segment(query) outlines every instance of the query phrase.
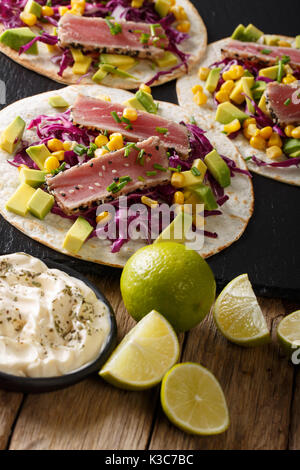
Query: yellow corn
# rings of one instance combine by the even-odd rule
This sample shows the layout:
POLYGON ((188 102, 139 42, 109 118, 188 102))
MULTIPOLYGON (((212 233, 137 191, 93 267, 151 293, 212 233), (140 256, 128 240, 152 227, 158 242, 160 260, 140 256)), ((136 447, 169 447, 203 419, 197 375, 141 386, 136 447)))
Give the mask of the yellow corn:
POLYGON ((170 5, 173 6, 176 4, 176 0, 169 0, 170 5))
POLYGON ((138 117, 138 113, 137 113, 136 109, 132 108, 125 108, 123 112, 123 117, 131 121, 136 121, 138 117))
POLYGON ((181 32, 186 33, 190 31, 191 23, 188 21, 183 21, 179 23, 176 27, 177 30, 181 32))
POLYGON ((155 208, 158 207, 159 204, 158 201, 157 201, 145 196, 142 196, 141 198, 141 202, 151 208, 155 208))
POLYGON ((299 139, 300 137, 300 126, 296 127, 296 128, 292 130, 291 134, 293 138, 295 138, 299 139))
POLYGON ((45 5, 46 6, 42 6, 42 14, 43 16, 47 16, 49 17, 53 16, 54 12, 53 8, 49 6, 45 5))
POLYGON ((297 80, 292 74, 288 74, 282 79, 282 83, 287 84, 293 83, 294 81, 298 81, 297 80))
POLYGON ((287 41, 283 40, 279 40, 278 42, 278 46, 281 47, 291 47, 291 43, 287 41))
POLYGON ((100 157, 110 152, 104 148, 99 148, 97 149, 96 149, 94 154, 96 158, 97 157, 100 157))
POLYGON ((174 172, 171 178, 171 183, 173 187, 178 188, 182 188, 184 183, 184 176, 180 173, 176 172, 175 174, 174 172))
POLYGON ((228 135, 229 134, 233 133, 241 129, 241 124, 239 120, 238 119, 234 119, 232 122, 226 125, 224 125, 224 133, 225 131, 228 135))
POLYGON ((252 124, 256 125, 256 121, 255 118, 250 118, 246 119, 243 123, 243 128, 247 128, 250 124, 252 124))
POLYGON ((73 142, 71 141, 64 141, 63 144, 63 150, 68 151, 72 150, 73 144, 73 142))
POLYGON ((183 21, 188 19, 188 17, 183 7, 181 6, 173 6, 170 8, 170 12, 173 13, 177 21, 183 21))
POLYGON ((264 127, 265 128, 259 130, 259 135, 266 140, 268 140, 272 135, 272 133, 273 131, 271 126, 268 126, 264 127))
POLYGON ((150 94, 151 94, 152 90, 151 91, 151 87, 149 87, 149 86, 145 84, 141 84, 139 88, 141 90, 150 94))
POLYGON ((264 150, 266 147, 266 142, 263 138, 259 136, 254 136, 256 137, 251 137, 250 141, 250 145, 254 148, 260 150, 264 150))
POLYGON ((174 195, 174 203, 176 204, 180 204, 180 205, 184 204, 184 199, 185 201, 184 195, 181 191, 177 191, 174 195))
POLYGON ((52 157, 54 157, 58 159, 60 161, 64 160, 64 151, 62 150, 58 151, 52 153, 52 157))
POLYGON ((222 75, 222 76, 225 81, 230 80, 237 80, 243 76, 244 74, 244 69, 242 66, 238 65, 232 65, 229 70, 224 72, 222 75))
POLYGON ((269 159, 275 160, 281 157, 283 153, 281 148, 277 146, 273 146, 268 148, 267 147, 266 153, 269 159))
POLYGON ((221 86, 220 90, 221 90, 229 94, 230 94, 233 89, 235 85, 233 80, 228 80, 224 82, 221 86))
POLYGON ((35 15, 31 13, 27 13, 23 11, 24 12, 21 12, 19 16, 23 23, 24 23, 28 26, 33 26, 37 23, 37 19, 36 15, 35 15))
POLYGON ((110 135, 110 140, 107 144, 107 148, 108 147, 110 151, 118 150, 122 148, 123 148, 124 144, 123 142, 123 138, 122 134, 118 133, 114 133, 110 135))
POLYGON ((256 125, 257 124, 249 124, 247 128, 248 133, 253 137, 259 136, 259 130, 256 125))
POLYGON ((274 131, 268 142, 268 145, 266 146, 270 147, 275 146, 282 147, 283 144, 281 139, 279 135, 276 133, 274 131))
POLYGON ((59 150, 64 150, 64 146, 62 141, 58 139, 54 138, 47 142, 47 145, 50 151, 52 152, 61 151, 59 150))
POLYGON ((72 8, 67 12, 70 14, 76 15, 78 16, 82 16, 82 10, 78 8, 74 8, 76 7, 72 8))
POLYGON ((143 4, 143 0, 132 0, 131 5, 132 8, 140 8, 143 4))
POLYGON ((58 51, 58 49, 57 45, 54 45, 46 44, 46 46, 48 50, 50 53, 54 53, 58 51))
POLYGON ((230 100, 229 95, 230 94, 224 91, 221 90, 217 92, 215 96, 216 100, 220 103, 222 103, 226 102, 230 100))
POLYGON ((296 128, 292 125, 287 125, 284 130, 285 133, 287 137, 290 137, 288 138, 292 137, 292 131, 296 128))
POLYGON ((194 85, 192 88, 192 93, 195 94, 198 92, 203 92, 203 88, 202 86, 197 84, 198 85, 194 85))
POLYGON ((207 97, 204 92, 198 91, 195 95, 193 99, 196 104, 200 106, 206 104, 208 98, 207 97))
POLYGON ((71 0, 71 7, 76 7, 78 6, 82 8, 85 7, 86 1, 87 0, 71 0))
POLYGON ((232 79, 232 75, 230 71, 227 71, 223 72, 222 76, 223 80, 227 81, 232 79))
POLYGON ((68 12, 69 12, 69 11, 68 7, 64 6, 60 6, 58 9, 60 17, 61 16, 62 16, 68 12))
POLYGON ((285 64, 287 65, 284 65, 284 69, 286 74, 291 74, 291 75, 293 74, 293 70, 289 64, 285 64))
POLYGON ((210 69, 207 67, 200 67, 198 71, 198 76, 200 80, 205 81, 206 81, 207 78, 210 72, 210 69))
POLYGON ((96 144, 98 148, 100 148, 107 144, 108 143, 108 139, 105 135, 101 134, 99 134, 95 139, 95 144, 96 144))
POLYGON ((96 223, 98 224, 102 222, 103 224, 103 222, 107 223, 110 220, 111 216, 109 212, 107 211, 103 211, 103 212, 99 214, 96 218, 96 223))
POLYGON ((18 166, 18 168, 17 168, 19 172, 20 172, 22 168, 28 168, 28 166, 24 164, 20 164, 22 165, 18 166))
POLYGON ((60 164, 59 165, 59 160, 54 156, 49 156, 46 160, 44 166, 45 166, 45 170, 49 172, 58 168, 60 164))

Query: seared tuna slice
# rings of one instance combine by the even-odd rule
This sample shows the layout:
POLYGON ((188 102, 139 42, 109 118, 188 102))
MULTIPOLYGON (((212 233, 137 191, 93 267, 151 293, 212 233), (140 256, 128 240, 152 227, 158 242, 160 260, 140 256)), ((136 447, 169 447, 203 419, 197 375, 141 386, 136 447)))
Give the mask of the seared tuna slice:
POLYGON ((268 109, 274 121, 282 126, 290 124, 300 125, 300 89, 299 85, 290 85, 280 84, 276 82, 272 82, 267 85, 266 96, 266 101, 268 109))
POLYGON ((168 169, 168 159, 166 151, 157 137, 152 137, 147 140, 133 145, 131 148, 123 149, 94 158, 84 164, 75 166, 53 177, 47 176, 48 191, 53 194, 57 203, 68 216, 84 209, 118 198, 123 195, 145 188, 149 188, 168 183, 171 178, 171 173, 168 169))
POLYGON ((162 27, 155 27, 155 36, 151 35, 150 25, 145 23, 138 23, 127 21, 118 21, 119 28, 115 29, 111 29, 116 24, 114 20, 109 20, 111 26, 108 25, 105 19, 96 17, 86 17, 70 14, 66 14, 60 18, 57 32, 60 46, 64 47, 68 46, 79 47, 87 51, 97 50, 103 52, 129 55, 134 57, 145 58, 161 58, 164 54, 164 50, 168 45, 168 40, 162 27))
POLYGON ((229 40, 221 50, 223 58, 228 58, 244 60, 271 66, 284 56, 290 57, 289 65, 295 69, 300 69, 300 49, 297 49, 285 47, 268 46, 251 42, 244 42, 236 40, 229 40))
POLYGON ((86 127, 95 128, 103 131, 116 132, 122 133, 127 140, 134 141, 142 141, 152 136, 157 136, 166 148, 175 149, 183 158, 187 158, 190 150, 188 129, 185 126, 156 115, 141 111, 138 111, 138 116, 137 120, 131 123, 131 128, 128 128, 127 124, 121 121, 125 106, 103 100, 81 95, 78 95, 72 109, 72 117, 75 124, 82 125, 86 127), (118 118, 116 120, 116 113, 118 118))

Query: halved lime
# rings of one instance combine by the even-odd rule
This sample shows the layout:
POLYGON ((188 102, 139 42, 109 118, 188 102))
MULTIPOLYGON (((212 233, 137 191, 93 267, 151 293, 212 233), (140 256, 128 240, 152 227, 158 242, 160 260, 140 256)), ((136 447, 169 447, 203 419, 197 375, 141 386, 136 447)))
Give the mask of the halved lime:
POLYGON ((266 322, 253 290, 247 274, 243 274, 232 280, 223 290, 217 299, 213 309, 213 314, 217 327, 226 338, 231 341, 242 346, 251 347, 264 344, 270 340, 270 334, 266 322))
POLYGON ((157 312, 153 310, 140 321, 123 339, 101 370, 99 374, 104 379, 117 387, 129 390, 142 390, 154 386, 160 382, 165 374, 178 360, 180 350, 177 335, 167 320, 157 312))
POLYGON ((229 414, 225 398, 221 387, 219 383, 212 373, 200 365, 195 363, 183 363, 174 366, 171 370, 169 370, 163 379, 161 389, 161 402, 163 410, 171 422, 179 428, 190 434, 207 435, 219 434, 227 430, 229 426, 229 414))
POLYGON ((286 352, 290 355, 296 350, 300 348, 300 310, 299 310, 285 317, 279 324, 277 330, 277 334, 279 342, 286 352))

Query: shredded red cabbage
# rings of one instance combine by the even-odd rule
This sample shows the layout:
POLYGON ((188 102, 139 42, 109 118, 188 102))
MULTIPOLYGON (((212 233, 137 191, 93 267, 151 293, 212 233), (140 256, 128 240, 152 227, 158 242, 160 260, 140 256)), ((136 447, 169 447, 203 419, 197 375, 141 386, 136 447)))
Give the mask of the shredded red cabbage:
POLYGON ((293 166, 297 166, 297 168, 300 164, 300 157, 296 158, 290 158, 281 162, 273 162, 271 163, 265 162, 261 160, 254 156, 252 156, 251 159, 256 165, 260 167, 264 166, 277 167, 281 168, 285 168, 293 166))
POLYGON ((57 36, 54 36, 49 34, 45 32, 43 32, 42 35, 38 36, 37 36, 34 38, 29 42, 23 46, 20 47, 19 51, 19 55, 20 55, 28 50, 32 45, 38 41, 46 44, 53 45, 57 44, 58 40, 57 36))
POLYGON ((6 28, 14 28, 22 26, 22 22, 19 17, 20 12, 23 10, 28 0, 4 0, 0 2, 0 21, 4 26, 6 28))

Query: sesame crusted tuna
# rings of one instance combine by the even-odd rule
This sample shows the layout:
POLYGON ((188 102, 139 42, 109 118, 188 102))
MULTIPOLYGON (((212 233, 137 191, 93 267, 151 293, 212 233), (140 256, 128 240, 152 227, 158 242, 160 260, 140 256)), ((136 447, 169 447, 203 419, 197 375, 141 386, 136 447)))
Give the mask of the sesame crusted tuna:
POLYGON ((272 82, 267 85, 266 96, 266 101, 267 107, 274 121, 278 124, 283 126, 289 124, 300 125, 300 88, 297 82, 293 85, 280 84, 276 82, 272 82))

